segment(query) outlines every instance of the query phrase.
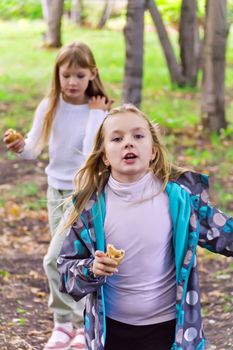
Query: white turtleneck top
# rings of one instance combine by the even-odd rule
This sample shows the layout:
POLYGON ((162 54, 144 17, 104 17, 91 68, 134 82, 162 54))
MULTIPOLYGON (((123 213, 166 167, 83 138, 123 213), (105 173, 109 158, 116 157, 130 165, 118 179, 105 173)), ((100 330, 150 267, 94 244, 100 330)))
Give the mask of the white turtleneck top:
MULTIPOLYGON (((105 111, 98 109, 90 109, 88 104, 76 105, 65 102, 61 96, 55 114, 49 140, 49 163, 45 170, 48 177, 48 184, 56 189, 65 190, 72 190, 73 186, 72 182, 75 174, 85 160, 91 150, 94 143, 94 138, 99 127, 106 115, 105 111)), ((32 127, 26 138, 24 150, 19 156, 24 159, 35 159, 43 149, 37 149, 36 146, 40 137, 44 122, 46 111, 48 107, 48 98, 41 101, 36 110, 32 127)))
POLYGON ((106 242, 125 250, 125 258, 118 268, 118 272, 107 278, 104 288, 106 315, 114 320, 133 325, 146 325, 164 322, 175 318, 175 300, 176 296, 174 255, 172 245, 172 227, 167 194, 161 190, 161 182, 150 172, 134 183, 120 183, 110 176, 109 180, 105 188, 106 202, 106 216, 104 225, 106 242))

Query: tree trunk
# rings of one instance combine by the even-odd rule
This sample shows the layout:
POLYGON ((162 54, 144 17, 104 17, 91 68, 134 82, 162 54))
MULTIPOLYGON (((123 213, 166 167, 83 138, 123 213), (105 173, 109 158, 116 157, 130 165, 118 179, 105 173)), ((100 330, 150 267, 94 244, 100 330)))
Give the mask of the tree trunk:
POLYGON ((204 43, 203 81, 202 92, 202 120, 204 128, 211 131, 220 131, 220 129, 226 127, 225 112, 224 89, 225 65, 225 55, 227 31, 226 10, 226 0, 207 0, 206 15, 206 23, 204 43))
POLYGON ((123 89, 123 102, 129 102, 139 107, 141 102, 142 79, 143 75, 143 56, 144 34, 144 13, 146 6, 146 0, 128 0, 127 11, 127 22, 124 31, 126 46, 126 54, 125 69, 123 89))
POLYGON ((105 0, 104 8, 102 13, 101 16, 101 17, 97 26, 98 29, 102 29, 106 23, 110 16, 112 11, 113 5, 113 0, 105 0))
POLYGON ((71 7, 71 19, 74 23, 79 24, 83 23, 82 22, 83 3, 83 1, 81 0, 72 0, 71 7))
POLYGON ((64 0, 41 0, 43 15, 47 25, 47 31, 45 35, 45 43, 50 47, 60 47, 61 45, 61 21, 63 12, 63 8, 64 0))
POLYGON ((180 85, 178 86, 183 86, 185 82, 183 77, 182 75, 181 68, 177 62, 174 52, 165 27, 161 16, 154 0, 148 0, 147 5, 149 11, 151 15, 158 34, 164 53, 169 71, 171 82, 180 85))
POLYGON ((196 0, 182 0, 181 13, 179 32, 180 52, 182 68, 182 72, 185 78, 186 85, 195 86, 197 82, 198 64, 199 66, 200 49, 201 49, 198 29, 197 6, 196 0))

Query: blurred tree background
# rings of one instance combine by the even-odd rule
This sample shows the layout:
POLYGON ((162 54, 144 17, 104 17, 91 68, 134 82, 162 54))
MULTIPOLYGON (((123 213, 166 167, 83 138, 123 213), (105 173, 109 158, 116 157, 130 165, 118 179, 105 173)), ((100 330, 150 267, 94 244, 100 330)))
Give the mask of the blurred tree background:
POLYGON ((33 109, 45 92, 49 82, 51 69, 56 50, 47 50, 43 44, 48 27, 43 18, 42 4, 63 3, 63 13, 61 25, 61 43, 76 40, 86 41, 94 50, 104 81, 117 104, 130 101, 138 105, 155 120, 161 124, 167 135, 167 144, 178 161, 215 175, 218 200, 220 204, 231 209, 232 193, 231 189, 233 152, 231 145, 233 125, 232 96, 232 38, 231 27, 233 8, 232 2, 224 0, 175 0, 87 0, 41 0, 2 0, 0 4, 1 48, 1 86, 0 97, 2 105, 0 125, 3 129, 10 126, 20 127, 25 133, 30 126, 33 109), (208 32, 216 34, 211 44, 208 40, 208 32), (218 7, 208 15, 208 3, 210 8, 218 7), (139 22, 133 20, 136 14, 141 22, 139 29, 139 22), (215 167, 220 164, 220 159, 224 164, 216 171, 215 167), (30 88, 28 95, 24 80, 30 88), (182 153, 175 153, 177 148, 182 149, 182 153), (175 136, 181 134, 185 140, 175 136), (217 28, 211 27, 215 23, 217 28), (28 109, 27 105, 34 106, 28 109))

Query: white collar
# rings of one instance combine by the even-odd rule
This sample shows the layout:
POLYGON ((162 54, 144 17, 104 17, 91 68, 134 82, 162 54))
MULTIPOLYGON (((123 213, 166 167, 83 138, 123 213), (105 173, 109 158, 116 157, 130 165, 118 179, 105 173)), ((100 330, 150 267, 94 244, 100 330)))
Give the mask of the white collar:
POLYGON ((123 183, 116 180, 110 175, 107 186, 113 193, 121 198, 126 201, 139 201, 147 199, 152 197, 157 194, 161 191, 161 181, 150 171, 137 181, 129 183, 123 183))

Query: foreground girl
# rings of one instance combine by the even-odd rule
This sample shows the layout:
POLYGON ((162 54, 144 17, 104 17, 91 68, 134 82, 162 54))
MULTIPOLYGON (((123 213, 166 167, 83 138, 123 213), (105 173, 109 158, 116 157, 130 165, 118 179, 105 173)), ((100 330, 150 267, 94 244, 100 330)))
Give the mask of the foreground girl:
POLYGON ((205 342, 201 317, 196 250, 197 244, 210 250, 229 256, 233 256, 233 219, 208 204, 208 176, 184 170, 172 165, 167 159, 165 150, 159 138, 158 126, 154 126, 141 111, 130 105, 125 105, 111 111, 107 116, 97 134, 94 150, 77 176, 78 192, 73 198, 74 209, 66 226, 72 225, 64 242, 58 262, 58 267, 61 277, 61 290, 70 295, 77 301, 87 295, 85 314, 85 331, 87 348, 94 350, 134 350, 205 349, 205 342), (109 243, 125 251, 125 257, 120 265, 105 254, 106 247, 109 243))
POLYGON ((83 303, 75 303, 70 297, 58 291, 59 277, 56 266, 56 260, 65 236, 57 232, 57 228, 63 215, 65 207, 61 204, 72 191, 72 182, 75 172, 83 163, 93 144, 94 138, 99 126, 102 122, 110 105, 98 72, 93 54, 86 44, 79 42, 74 42, 65 46, 59 51, 54 64, 54 72, 50 91, 47 97, 43 99, 37 108, 32 128, 26 139, 20 138, 11 143, 11 134, 8 130, 3 138, 8 148, 17 153, 24 159, 36 159, 48 142, 49 150, 49 163, 45 170, 48 178, 48 189, 47 193, 49 221, 52 239, 47 254, 44 259, 44 266, 48 279, 50 290, 48 306, 52 309, 54 316, 54 328, 51 336, 43 350, 67 350, 71 344, 73 348, 82 348, 83 340, 78 330, 77 335, 73 325, 83 324, 83 303))

